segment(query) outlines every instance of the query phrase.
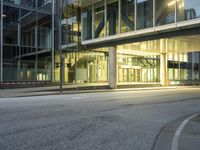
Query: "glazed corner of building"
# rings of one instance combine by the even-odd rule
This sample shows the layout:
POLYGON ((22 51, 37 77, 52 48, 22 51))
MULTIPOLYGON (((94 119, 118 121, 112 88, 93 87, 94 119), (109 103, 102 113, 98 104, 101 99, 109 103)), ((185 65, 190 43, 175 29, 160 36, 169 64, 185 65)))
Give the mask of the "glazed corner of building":
POLYGON ((116 60, 117 63, 114 67, 112 62, 109 62, 110 74, 109 78, 112 83, 116 79, 114 86, 115 88, 118 83, 153 83, 158 82, 162 85, 199 84, 200 76, 199 72, 200 64, 199 65, 200 59, 199 55, 200 49, 199 40, 200 14, 199 10, 200 6, 200 2, 196 0, 181 0, 177 1, 169 0, 157 0, 137 1, 120 0, 116 1, 93 1, 89 4, 86 4, 82 12, 82 44, 88 47, 106 47, 109 53, 109 57, 111 61, 116 60), (117 73, 115 78, 113 80, 113 72, 117 73), (113 52, 114 48, 117 56, 117 58, 113 52))

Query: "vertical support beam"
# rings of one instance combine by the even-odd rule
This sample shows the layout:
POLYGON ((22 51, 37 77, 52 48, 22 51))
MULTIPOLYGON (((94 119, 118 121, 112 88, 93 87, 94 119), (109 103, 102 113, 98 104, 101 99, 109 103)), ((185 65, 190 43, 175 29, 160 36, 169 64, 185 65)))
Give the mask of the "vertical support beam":
POLYGON ((34 79, 32 79, 36 81, 37 79, 38 65, 38 55, 36 55, 36 60, 34 64, 34 79))
POLYGON ((118 27, 118 32, 120 35, 121 31, 121 0, 119 0, 118 3, 119 7, 118 5, 118 20, 119 18, 118 27))
POLYGON ((195 79, 194 64, 195 66, 195 52, 192 52, 192 56, 191 60, 192 64, 192 81, 196 80, 195 79))
POLYGON ((20 58, 17 62, 17 80, 21 80, 21 75, 20 77, 21 73, 20 75, 21 69, 21 63, 20 58))
POLYGON ((92 2, 92 39, 96 38, 95 37, 95 11, 94 8, 95 10, 94 6, 94 2, 92 2))
POLYGON ((198 58, 199 56, 199 61, 198 64, 199 62, 198 69, 198 80, 200 80, 200 52, 198 58))
POLYGON ((175 0, 175 22, 177 25, 177 7, 178 9, 177 5, 178 6, 177 2, 178 4, 177 0, 175 0))
POLYGON ((35 66, 34 71, 34 75, 33 80, 37 81, 35 80, 37 80, 38 69, 38 13, 35 14, 37 14, 36 16, 36 20, 35 35, 35 42, 36 52, 35 61, 34 68, 35 66))
POLYGON ((156 21, 155 18, 156 18, 155 14, 156 10, 156 5, 155 0, 153 0, 153 27, 157 26, 156 25, 156 21))
MULTIPOLYGON (((18 24, 18 47, 19 49, 18 50, 19 54, 18 54, 17 69, 17 80, 20 80, 20 76, 21 66, 21 42, 20 44, 21 40, 21 19, 18 24)), ((20 11, 20 17, 21 15, 21 9, 20 11)))
POLYGON ((180 59, 181 54, 179 52, 178 55, 178 68, 179 66, 178 71, 178 80, 181 81, 181 62, 180 64, 181 60, 181 57, 180 59))
POLYGON ((52 0, 52 27, 51 42, 51 70, 50 79, 52 83, 54 80, 54 72, 55 58, 55 47, 54 42, 55 38, 54 40, 55 35, 54 30, 55 32, 55 24, 54 26, 55 20, 55 2, 56 1, 52 0))
POLYGON ((116 89, 117 87, 117 51, 116 46, 113 46, 109 47, 109 87, 112 89, 116 89))
POLYGON ((1 19, 0 24, 0 41, 1 39, 0 44, 0 82, 3 82, 3 0, 1 0, 0 16, 1 17, 0 21, 1 19))
POLYGON ((105 24, 104 22, 105 26, 105 36, 109 35, 106 33, 108 33, 107 30, 108 29, 107 26, 107 4, 106 0, 104 0, 104 4, 105 8, 104 6, 105 11, 104 20, 105 24))
MULTIPOLYGON (((17 80, 22 80, 20 79, 21 65, 21 19, 19 19, 18 22, 18 49, 19 47, 18 51, 18 55, 17 68, 17 80)), ((22 15, 21 11, 22 11, 20 8, 19 13, 20 18, 22 15)))
POLYGON ((32 80, 37 80, 38 65, 38 12, 36 16, 36 21, 35 34, 35 41, 36 53, 35 60, 36 58, 35 63, 35 67, 34 72, 35 70, 34 75, 34 79, 32 80))
POLYGON ((135 17, 134 15, 135 21, 135 32, 137 29, 137 0, 133 1, 135 2, 135 17))
POLYGON ((160 39, 160 82, 162 86, 166 86, 169 84, 167 83, 168 81, 167 66, 168 66, 167 63, 167 40, 165 39, 160 39))

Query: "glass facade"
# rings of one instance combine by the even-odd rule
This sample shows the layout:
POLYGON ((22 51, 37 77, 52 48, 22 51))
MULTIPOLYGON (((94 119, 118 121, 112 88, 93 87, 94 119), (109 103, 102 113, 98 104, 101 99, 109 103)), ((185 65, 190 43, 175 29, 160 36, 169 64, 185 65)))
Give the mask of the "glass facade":
POLYGON ((155 6, 156 4, 155 13, 156 14, 155 17, 156 24, 157 26, 159 25, 163 25, 173 23, 175 22, 175 11, 176 1, 174 0, 155 0, 155 6))
POLYGON ((105 32, 105 12, 104 1, 102 1, 100 2, 95 4, 94 7, 94 31, 95 29, 94 34, 95 38, 104 37, 105 37, 106 33, 105 32))
MULTIPOLYGON (((104 37, 137 30, 151 29, 164 25, 168 25, 177 23, 188 20, 196 19, 200 18, 200 4, 199 0, 103 0, 97 2, 93 1, 87 5, 84 3, 82 10, 82 40, 89 40, 97 38, 101 38, 104 37)), ((171 27, 174 28, 174 26, 171 27)), ((165 28, 162 29, 165 30, 165 28)))
POLYGON ((168 68, 169 80, 172 81, 199 81, 200 79, 200 52, 187 52, 189 53, 173 54, 169 54, 168 59, 168 68))
MULTIPOLYGON (((108 53, 104 52, 96 52, 93 50, 94 51, 74 52, 69 52, 65 54, 64 55, 64 79, 63 79, 65 83, 75 83, 79 84, 86 83, 107 83, 108 81, 108 53)), ((60 63, 59 59, 59 55, 56 55, 56 59, 55 64, 56 62, 55 75, 55 81, 59 83, 60 77, 60 72, 59 63, 60 63)))
POLYGON ((118 33, 119 17, 118 18, 119 10, 118 12, 119 8, 119 4, 118 0, 107 0, 106 3, 107 1, 106 5, 107 3, 107 26, 108 30, 107 31, 107 35, 114 35, 118 33))
POLYGON ((159 55, 155 56, 154 55, 144 56, 140 55, 122 54, 118 54, 118 82, 121 83, 146 83, 159 82, 160 80, 159 58, 159 55))
POLYGON ((83 7, 82 14, 82 30, 83 28, 84 32, 82 32, 82 38, 83 40, 87 40, 92 39, 92 31, 93 33, 92 28, 92 6, 90 6, 92 5, 88 6, 84 8, 83 7))
POLYGON ((198 41, 200 36, 198 35, 192 35, 194 36, 175 37, 168 40, 168 44, 172 46, 169 47, 168 58, 168 71, 169 81, 199 81, 200 79, 200 45, 198 41))
POLYGON ((32 1, 20 0, 4 0, 3 3, 1 2, 2 9, 1 14, 2 18, 1 22, 2 28, 1 27, 2 38, 1 42, 2 62, 1 68, 2 72, 2 80, 5 81, 51 81, 51 69, 52 61, 51 63, 52 39, 52 15, 51 8, 52 10, 52 5, 50 0, 42 0, 44 1, 36 0, 32 1))
POLYGON ((160 82, 160 44, 158 40, 150 40, 152 41, 147 41, 132 43, 117 46, 118 60, 117 58, 118 70, 118 82, 121 83, 153 83, 160 82))
POLYGON ((177 17, 178 21, 190 20, 193 19, 200 18, 200 1, 198 0, 178 0, 177 3, 177 17))
POLYGON ((135 1, 137 2, 137 29, 143 29, 153 27, 153 0, 139 0, 135 1))
POLYGON ((65 3, 63 10, 62 31, 62 45, 74 44, 78 45, 76 44, 80 43, 80 37, 81 23, 80 10, 79 6, 70 3, 70 4, 65 3))
POLYGON ((121 13, 120 11, 121 15, 121 31, 122 33, 132 31, 136 30, 135 29, 135 0, 121 0, 121 13))

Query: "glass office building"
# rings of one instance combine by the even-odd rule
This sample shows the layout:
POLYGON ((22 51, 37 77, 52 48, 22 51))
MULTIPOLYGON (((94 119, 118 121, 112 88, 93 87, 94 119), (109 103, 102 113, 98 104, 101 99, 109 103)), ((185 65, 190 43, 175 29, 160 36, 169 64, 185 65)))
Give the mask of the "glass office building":
POLYGON ((155 83, 165 85, 184 83, 200 83, 200 1, 198 0, 95 0, 64 0, 62 8, 62 19, 60 20, 58 16, 59 4, 60 1, 52 0, 1 0, 1 11, 0 30, 1 38, 0 42, 1 48, 0 58, 1 72, 1 82, 12 81, 45 81, 60 82, 60 55, 58 49, 58 22, 60 22, 62 36, 61 41, 63 57, 63 79, 64 83, 76 84, 83 83, 105 83, 109 84, 111 88, 116 88, 118 84, 147 84, 155 83))

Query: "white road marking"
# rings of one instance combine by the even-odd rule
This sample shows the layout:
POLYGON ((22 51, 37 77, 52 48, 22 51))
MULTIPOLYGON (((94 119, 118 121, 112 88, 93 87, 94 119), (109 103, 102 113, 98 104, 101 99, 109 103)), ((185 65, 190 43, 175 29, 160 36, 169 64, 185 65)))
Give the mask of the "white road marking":
POLYGON ((179 149, 179 145, 178 144, 180 135, 184 128, 191 119, 199 115, 200 113, 196 113, 198 114, 195 114, 189 117, 183 121, 177 129, 173 137, 171 148, 171 150, 178 150, 179 149))

